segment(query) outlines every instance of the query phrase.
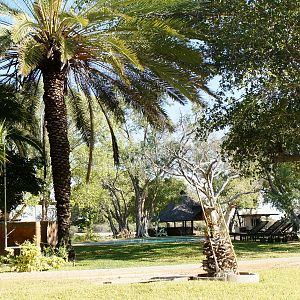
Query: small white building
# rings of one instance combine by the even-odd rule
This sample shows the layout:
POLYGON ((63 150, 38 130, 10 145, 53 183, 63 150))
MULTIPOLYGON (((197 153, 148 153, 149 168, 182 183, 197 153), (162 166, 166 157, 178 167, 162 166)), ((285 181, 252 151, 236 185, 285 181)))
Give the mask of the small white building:
POLYGON ((262 200, 257 208, 243 209, 239 209, 234 216, 234 232, 245 232, 251 229, 257 225, 261 221, 269 221, 268 226, 272 224, 276 221, 282 218, 284 214, 269 203, 265 203, 264 204, 262 200))

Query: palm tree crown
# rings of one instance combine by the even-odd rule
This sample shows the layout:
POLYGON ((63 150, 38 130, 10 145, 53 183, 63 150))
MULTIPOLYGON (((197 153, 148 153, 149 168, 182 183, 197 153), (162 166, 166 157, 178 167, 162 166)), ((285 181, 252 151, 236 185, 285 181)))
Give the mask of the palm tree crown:
MULTIPOLYGON (((59 228, 58 235, 60 245, 68 244, 70 181, 69 154, 70 150, 67 135, 67 126, 65 96, 68 90, 73 103, 78 108, 78 94, 70 89, 76 87, 77 91, 84 94, 91 114, 93 110, 91 97, 95 96, 103 111, 111 110, 118 118, 123 118, 122 109, 124 103, 141 112, 149 122, 157 126, 168 124, 168 117, 163 107, 164 100, 170 98, 183 104, 188 99, 194 101, 199 101, 198 89, 205 89, 205 80, 207 73, 198 50, 194 47, 187 34, 191 31, 188 20, 188 11, 194 1, 182 0, 153 0, 149 1, 123 0, 106 1, 102 0, 19 0, 16 5, 9 5, 0 0, 0 14, 4 15, 0 22, 1 26, 0 37, 0 69, 5 70, 0 81, 14 83, 19 87, 23 82, 43 80, 45 113, 50 146, 50 152, 59 228)), ((89 143, 94 141, 90 130, 89 143)), ((91 129, 91 123, 86 126, 91 129)))

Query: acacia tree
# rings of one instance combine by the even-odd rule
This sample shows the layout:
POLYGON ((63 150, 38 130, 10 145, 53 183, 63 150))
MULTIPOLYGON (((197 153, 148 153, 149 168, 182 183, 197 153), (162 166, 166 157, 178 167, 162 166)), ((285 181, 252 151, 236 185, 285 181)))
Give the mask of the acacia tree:
MULTIPOLYGON (((82 180, 83 165, 87 161, 82 153, 82 146, 76 147, 72 153, 73 177, 77 183, 73 185, 76 190, 72 197, 75 203, 80 207, 85 207, 89 206, 96 209, 100 207, 101 211, 110 224, 113 234, 117 235, 128 230, 128 220, 129 216, 136 221, 136 233, 138 237, 146 236, 148 227, 149 221, 153 215, 159 208, 163 208, 169 201, 176 199, 179 195, 180 190, 185 189, 184 184, 179 181, 168 179, 163 179, 164 172, 162 171, 162 167, 158 167, 152 163, 153 154, 158 162, 160 158, 154 150, 156 145, 160 139, 161 134, 139 121, 140 122, 131 121, 118 128, 114 128, 115 134, 118 140, 120 157, 120 167, 114 168, 112 160, 107 157, 109 150, 109 143, 103 134, 103 141, 98 134, 95 149, 94 172, 88 185, 82 180)), ((98 130, 104 126, 104 121, 97 125, 98 130)))
MULTIPOLYGON (((65 102, 65 92, 75 84, 86 96, 87 101, 91 100, 91 95, 95 95, 103 111, 110 108, 120 119, 122 115, 121 99, 145 115, 150 123, 159 126, 167 122, 167 116, 162 107, 163 100, 168 96, 174 100, 183 103, 188 99, 198 101, 197 89, 201 88, 205 89, 205 70, 199 50, 194 48, 187 35, 192 32, 189 22, 189 12, 193 5, 190 1, 175 0, 169 1, 118 1, 114 0, 107 2, 98 0, 69 2, 65 0, 25 0, 19 5, 14 2, 9 4, 1 0, 0 5, 1 15, 5 17, 1 20, 0 57, 1 69, 5 72, 4 81, 15 82, 18 87, 22 82, 42 79, 44 88, 43 100, 45 107, 45 117, 49 140, 53 182, 57 209, 58 229, 58 246, 68 244, 69 240, 70 210, 70 186, 71 178, 69 160, 70 148, 67 133, 67 114, 65 102)), ((89 143, 93 145, 93 136, 90 134, 89 143)), ((112 144, 117 151, 115 138, 112 144)), ((89 111, 91 114, 93 107, 90 103, 89 111)))
POLYGON ((124 132, 125 132, 124 147, 121 152, 121 161, 129 176, 134 194, 135 203, 134 207, 135 213, 136 233, 136 237, 143 237, 148 235, 148 224, 150 217, 151 208, 145 204, 148 197, 149 187, 157 180, 163 177, 165 172, 162 167, 152 164, 153 155, 159 160, 159 156, 154 150, 157 143, 158 135, 157 137, 158 132, 149 128, 148 126, 141 127, 140 124, 133 124, 130 126, 126 125, 124 132), (138 139, 133 136, 139 133, 141 137, 138 139))
POLYGON ((133 192, 129 182, 128 176, 126 171, 118 170, 115 174, 114 179, 110 176, 102 179, 102 185, 104 189, 108 191, 110 200, 108 205, 100 204, 103 208, 104 214, 109 223, 114 236, 120 235, 124 234, 126 237, 126 233, 129 233, 128 219, 130 214, 129 207, 130 202, 133 197, 133 192), (115 224, 116 221, 117 227, 115 224))
POLYGON ((163 131, 159 131, 146 124, 140 120, 136 121, 133 113, 132 120, 124 124, 116 133, 120 146, 120 167, 117 173, 119 178, 113 177, 108 181, 103 179, 103 182, 110 191, 115 190, 124 204, 121 216, 130 212, 134 219, 136 224, 135 229, 137 237, 143 237, 148 235, 148 230, 149 222, 157 210, 162 204, 157 201, 165 202, 166 199, 175 193, 179 196, 180 190, 184 189, 184 184, 173 180, 164 178, 166 174, 164 168, 172 161, 172 157, 167 160, 156 151, 161 139, 168 130, 163 131), (133 201, 128 201, 128 194, 132 197, 133 201), (172 186, 174 189, 173 193, 168 190, 172 186), (130 204, 128 205, 129 211, 126 207, 125 202, 130 204), (112 185, 114 181, 118 186, 112 185), (153 163, 154 160, 160 164, 153 163), (165 195, 160 194, 165 193, 165 195))

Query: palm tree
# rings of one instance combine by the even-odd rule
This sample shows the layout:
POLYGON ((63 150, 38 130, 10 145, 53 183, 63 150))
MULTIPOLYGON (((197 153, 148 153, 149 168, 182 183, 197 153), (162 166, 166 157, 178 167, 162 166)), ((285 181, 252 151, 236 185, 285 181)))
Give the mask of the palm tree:
POLYGON ((38 99, 34 97, 28 87, 24 87, 22 92, 16 92, 15 87, 10 85, 6 85, 0 84, 0 97, 1 101, 0 120, 0 188, 1 192, 0 199, 0 207, 2 212, 4 211, 3 184, 4 174, 2 164, 6 161, 7 196, 7 212, 9 212, 23 201, 23 192, 29 192, 36 195, 40 192, 43 182, 36 175, 37 167, 44 162, 44 155, 40 139, 40 132, 37 119, 35 115, 36 107, 38 99))
MULTIPOLYGON (((206 71, 200 53, 186 35, 191 29, 189 24, 188 11, 192 4, 187 0, 120 1, 116 0, 107 1, 101 0, 22 0, 8 4, 0 0, 0 12, 5 17, 1 20, 0 49, 0 69, 5 70, 2 82, 10 82, 19 87, 25 82, 42 80, 44 87, 43 99, 45 108, 45 117, 49 140, 53 182, 57 208, 58 230, 58 246, 69 244, 70 206, 70 188, 71 178, 69 162, 70 150, 67 131, 67 114, 65 100, 66 93, 74 87, 86 97, 91 116, 93 111, 92 96, 96 98, 103 112, 112 111, 120 120, 124 117, 122 111, 125 103, 143 114, 150 123, 158 127, 170 123, 167 115, 163 108, 163 103, 170 98, 183 104, 188 100, 199 101, 198 88, 205 90, 206 71)), ((77 96, 69 92, 69 96, 75 100, 77 96)), ((90 146, 94 137, 90 134, 90 146)), ((117 145, 113 139, 115 151, 117 145)), ((108 122, 110 117, 106 114, 108 122)))
POLYGON ((24 157, 32 155, 32 150, 37 151, 40 158, 43 159, 43 155, 42 146, 40 140, 40 129, 38 125, 39 123, 36 117, 36 106, 38 102, 37 97, 34 97, 28 87, 23 88, 22 92, 16 92, 15 87, 11 85, 4 84, 0 84, 0 97, 1 101, 0 120, 2 131, 7 133, 6 140, 6 146, 9 151, 24 157))

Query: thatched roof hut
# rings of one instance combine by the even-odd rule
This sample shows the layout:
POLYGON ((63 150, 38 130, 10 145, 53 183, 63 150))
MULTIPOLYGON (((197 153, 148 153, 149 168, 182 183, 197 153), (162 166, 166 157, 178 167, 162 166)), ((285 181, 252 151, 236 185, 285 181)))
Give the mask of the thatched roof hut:
POLYGON ((174 203, 170 203, 165 210, 161 211, 157 217, 157 221, 161 223, 164 222, 168 224, 166 230, 168 235, 188 235, 193 234, 193 221, 203 220, 203 215, 201 205, 197 202, 193 200, 185 193, 181 191, 182 202, 176 205, 174 203), (174 227, 170 227, 170 223, 174 223, 174 227), (182 226, 178 227, 178 222, 180 222, 182 226), (187 225, 187 222, 190 222, 190 226, 187 225))

